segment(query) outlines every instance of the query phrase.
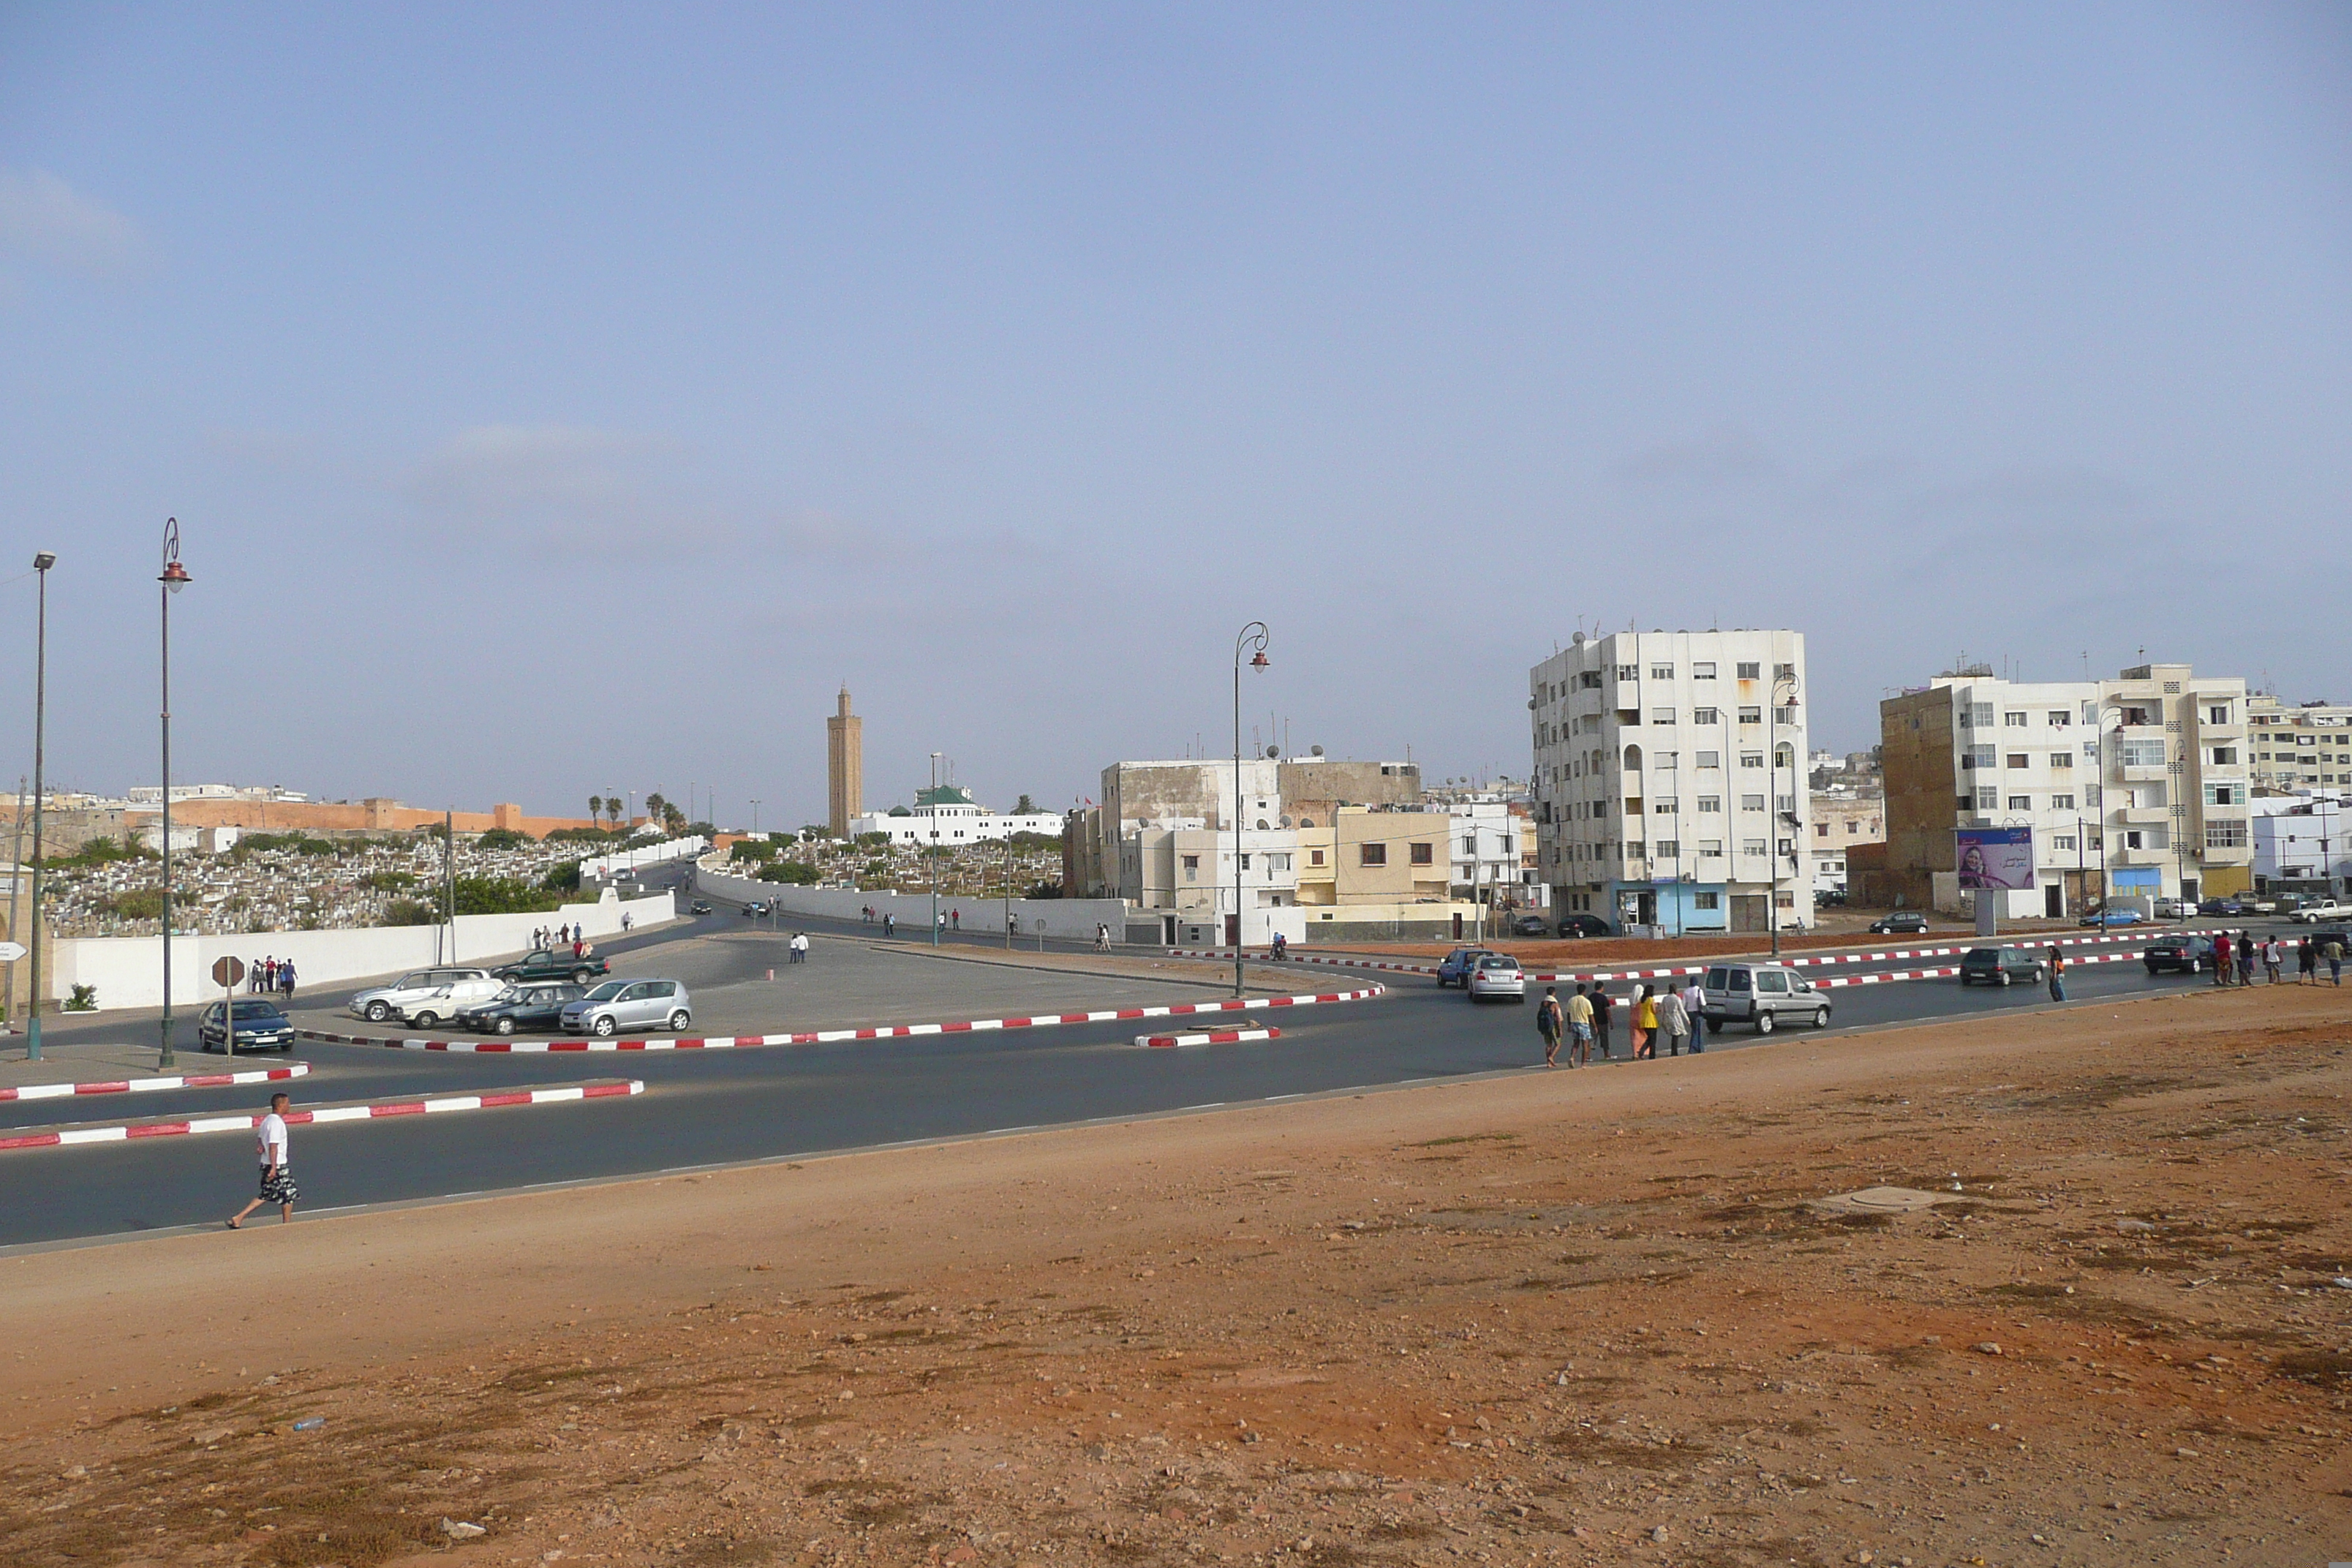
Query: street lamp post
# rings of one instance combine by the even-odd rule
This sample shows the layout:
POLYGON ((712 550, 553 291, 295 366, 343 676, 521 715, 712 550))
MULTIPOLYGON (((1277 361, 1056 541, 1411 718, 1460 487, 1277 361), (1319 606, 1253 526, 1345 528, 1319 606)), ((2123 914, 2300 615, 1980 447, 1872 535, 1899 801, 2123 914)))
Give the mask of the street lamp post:
POLYGON ((933 798, 929 802, 931 847, 928 858, 930 867, 931 900, 930 941, 935 947, 940 945, 941 922, 939 908, 939 804, 936 794, 939 786, 939 764, 944 753, 931 752, 933 798))
POLYGON ((752 809, 752 832, 755 837, 759 832, 758 822, 758 815, 761 803, 759 797, 752 797, 750 802, 752 809))
MULTIPOLYGON (((53 552, 39 552, 33 560, 38 577, 38 608, 37 621, 36 732, 34 767, 34 818, 29 982, 28 1058, 41 1060, 41 873, 44 856, 43 838, 46 637, 46 575, 57 560, 53 552)), ((12 880, 24 873, 21 864, 12 870, 12 880)))
MULTIPOLYGON (((1244 651, 1250 650, 1249 667, 1257 670, 1270 667, 1265 652, 1271 637, 1264 622, 1255 620, 1244 626, 1237 637, 1234 663, 1234 747, 1235 791, 1234 807, 1235 890, 1236 898, 1234 922, 1235 973, 1234 993, 1240 998, 1245 987, 1244 966, 1243 800, 1244 796, 1240 732, 1241 716, 1240 694, 1244 651)), ((1334 850, 1336 862, 1338 838, 1335 831, 1334 850)))
POLYGON ((161 1045, 159 1068, 171 1068, 175 1062, 173 1047, 172 982, 172 884, 169 642, 169 607, 173 598, 192 580, 179 558, 180 538, 175 518, 167 519, 160 584, 162 704, 161 719, 162 806, 161 850, 162 856, 162 894, 163 1007, 160 1024, 161 1045))

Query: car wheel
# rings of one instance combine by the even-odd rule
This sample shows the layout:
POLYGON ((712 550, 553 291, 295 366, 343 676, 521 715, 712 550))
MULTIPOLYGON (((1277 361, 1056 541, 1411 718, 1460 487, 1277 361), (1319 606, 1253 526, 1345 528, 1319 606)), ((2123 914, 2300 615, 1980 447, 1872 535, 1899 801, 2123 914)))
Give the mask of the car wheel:
POLYGON ((1962 973, 1958 977, 1960 984, 1965 987, 1970 984, 1971 978, 1968 973, 1962 973))
POLYGON ((1526 999, 1523 992, 1513 998, 1516 1005, 1524 1005, 1526 999))
POLYGON ((611 1014, 598 1016, 593 1026, 593 1033, 599 1037, 611 1037, 616 1031, 616 1023, 611 1014))
POLYGON ((383 1023, 390 1014, 387 1005, 381 1001, 370 1002, 365 1010, 365 1018, 372 1023, 383 1023))
POLYGON ((1825 1007, 1818 1007, 1812 1016, 1812 1026, 1817 1029, 1825 1028, 1828 1025, 1831 1012, 1825 1007))
POLYGON ((572 979, 573 984, 585 986, 593 976, 591 971, 583 966, 572 973, 572 979))
POLYGON ((2146 965, 2147 973, 2153 977, 2159 973, 2159 966, 2152 962, 2146 965))
POLYGON ((683 1008, 672 1013, 667 1021, 667 1031, 673 1034, 682 1033, 690 1026, 691 1021, 689 1013, 683 1008))
POLYGON ((1777 1022, 1775 1015, 1768 1010, 1758 1012, 1754 1021, 1754 1031, 1760 1035, 1769 1034, 1774 1031, 1777 1022))
POLYGON ((515 1031, 516 1026, 514 1019, 510 1016, 502 1016, 497 1021, 496 1031, 502 1036, 511 1036, 515 1031))
POLYGON ((2004 970, 1998 974, 1998 984, 2003 987, 2009 986, 2013 979, 2008 971, 2004 970))
POLYGON ((422 1030, 429 1030, 435 1027, 439 1021, 436 1016, 429 1011, 420 1011, 410 1017, 409 1022, 411 1026, 422 1030))

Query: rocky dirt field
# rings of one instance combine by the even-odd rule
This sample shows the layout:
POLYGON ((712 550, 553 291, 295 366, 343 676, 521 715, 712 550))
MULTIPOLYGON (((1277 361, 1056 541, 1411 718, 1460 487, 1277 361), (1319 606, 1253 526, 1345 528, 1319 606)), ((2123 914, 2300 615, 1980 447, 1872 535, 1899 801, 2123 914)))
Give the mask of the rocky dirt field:
MULTIPOLYGON (((11 1564, 1309 1563, 1979 1564, 2318 1563, 2352 1557, 2352 1216, 2347 1214, 2352 997, 2291 986, 2131 1004, 1377 1094, 7 1258, 5 1555, 11 1564), (1880 1185, 1907 1190, 1883 1209, 1822 1201, 1880 1185)), ((71 1156, 8 1158, 14 1194, 69 1176, 71 1156)))

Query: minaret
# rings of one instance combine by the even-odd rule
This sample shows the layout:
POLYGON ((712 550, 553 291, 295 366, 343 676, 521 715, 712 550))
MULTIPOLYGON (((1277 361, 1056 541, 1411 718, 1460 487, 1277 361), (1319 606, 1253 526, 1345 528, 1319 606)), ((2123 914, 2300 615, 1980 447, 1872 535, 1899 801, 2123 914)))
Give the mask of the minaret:
POLYGON ((836 837, 847 838, 853 819, 862 814, 862 719, 852 714, 850 695, 845 683, 837 697, 837 713, 826 720, 828 748, 828 827, 836 837))

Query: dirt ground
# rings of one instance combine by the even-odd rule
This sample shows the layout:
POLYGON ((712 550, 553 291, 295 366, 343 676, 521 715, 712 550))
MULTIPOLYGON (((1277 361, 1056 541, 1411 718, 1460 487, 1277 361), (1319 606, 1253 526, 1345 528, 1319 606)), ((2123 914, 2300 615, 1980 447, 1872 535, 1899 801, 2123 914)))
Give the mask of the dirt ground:
MULTIPOLYGON (((2317 1564, 2351 1557, 2352 1234, 2352 994, 2284 987, 2145 1002, 1307 1102, 20 1257, 0 1261, 11 1342, 0 1402, 12 1417, 0 1536, 10 1564, 1035 1563, 2147 1564, 2317 1564), (1834 1215, 1815 1200, 1885 1184, 1937 1195, 1921 1213, 1834 1215)), ((69 1156, 9 1160, 12 1193, 69 1173, 69 1156)), ((247 1173, 225 1163, 224 1205, 247 1173)))

